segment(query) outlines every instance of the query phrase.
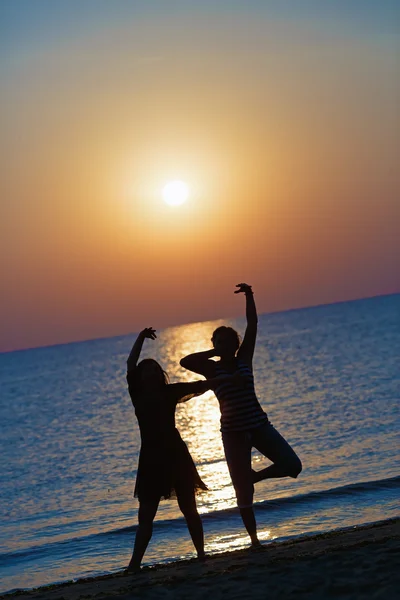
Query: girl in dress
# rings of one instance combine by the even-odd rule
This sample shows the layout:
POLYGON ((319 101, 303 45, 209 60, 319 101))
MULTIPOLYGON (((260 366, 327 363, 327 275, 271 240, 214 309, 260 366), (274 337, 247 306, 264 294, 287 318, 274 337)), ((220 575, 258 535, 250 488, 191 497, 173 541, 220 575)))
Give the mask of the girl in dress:
POLYGON ((138 421, 141 437, 141 445, 134 496, 139 499, 138 524, 132 557, 126 572, 139 572, 142 559, 152 535, 153 522, 161 499, 167 499, 176 496, 179 507, 184 516, 199 559, 204 559, 204 539, 202 523, 197 510, 195 495, 198 490, 207 490, 207 487, 201 479, 186 445, 175 426, 175 410, 177 403, 186 401, 207 391, 223 381, 229 381, 234 385, 240 385, 241 378, 230 376, 190 382, 170 384, 167 374, 156 360, 145 359, 138 363, 144 340, 157 338, 155 330, 149 326, 140 332, 133 346, 127 361, 127 379, 129 392, 138 421))

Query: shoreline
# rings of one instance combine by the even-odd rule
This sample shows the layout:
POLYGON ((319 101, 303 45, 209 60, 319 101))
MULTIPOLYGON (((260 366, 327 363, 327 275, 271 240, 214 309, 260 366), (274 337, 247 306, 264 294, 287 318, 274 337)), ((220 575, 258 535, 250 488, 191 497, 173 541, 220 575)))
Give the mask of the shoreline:
POLYGON ((388 600, 395 598, 400 588, 399 560, 400 554, 400 517, 320 534, 302 536, 291 540, 265 543, 260 551, 252 551, 248 549, 235 550, 209 556, 204 563, 193 559, 143 567, 139 575, 123 575, 122 571, 115 574, 82 579, 25 590, 17 590, 0 595, 0 599, 59 600, 77 600, 81 598, 107 598, 112 596, 116 600, 126 600, 137 597, 145 599, 168 598, 205 598, 213 594, 213 600, 221 599, 228 594, 230 599, 284 598, 293 593, 300 598, 384 598, 388 600))

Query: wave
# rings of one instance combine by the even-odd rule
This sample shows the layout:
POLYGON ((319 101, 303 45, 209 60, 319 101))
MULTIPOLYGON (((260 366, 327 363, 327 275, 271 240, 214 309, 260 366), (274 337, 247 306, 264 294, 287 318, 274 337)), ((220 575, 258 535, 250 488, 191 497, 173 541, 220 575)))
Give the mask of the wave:
POLYGON ((400 488, 400 476, 396 476, 391 478, 351 484, 326 490, 312 492, 270 500, 266 500, 255 504, 256 510, 269 509, 275 506, 281 506, 294 503, 298 504, 314 502, 319 500, 323 501, 328 498, 333 499, 348 496, 354 496, 370 492, 376 492, 386 490, 394 490, 400 488))
MULTIPOLYGON (((287 507, 294 505, 300 507, 305 504, 309 507, 311 504, 322 503, 336 499, 351 497, 356 501, 356 497, 365 494, 400 489, 400 475, 390 478, 356 483, 320 491, 313 491, 306 493, 258 502, 254 504, 255 511, 286 511, 287 507)), ((44 557, 53 552, 61 554, 72 544, 85 542, 92 543, 103 538, 131 534, 136 530, 137 525, 126 527, 118 528, 81 537, 75 537, 39 546, 32 546, 22 550, 0 553, 0 566, 10 564, 11 561, 44 557)), ((218 521, 223 522, 237 517, 237 507, 230 508, 213 511, 201 515, 203 522, 212 521, 218 521)), ((157 529, 179 530, 186 526, 183 516, 173 519, 157 520, 157 529)))

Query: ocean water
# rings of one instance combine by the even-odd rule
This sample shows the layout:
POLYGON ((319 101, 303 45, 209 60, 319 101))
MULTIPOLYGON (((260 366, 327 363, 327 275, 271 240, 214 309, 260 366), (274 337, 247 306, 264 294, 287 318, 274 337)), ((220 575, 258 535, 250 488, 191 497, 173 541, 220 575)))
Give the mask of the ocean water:
MULTIPOLYGON (((141 439, 124 379, 126 359, 136 335, 127 336, 0 354, 0 522, 0 593, 118 571, 126 567, 131 554, 139 504, 132 496, 141 439)), ((256 391, 273 424, 295 449, 304 464, 299 479, 275 479, 256 484, 255 505, 260 537, 265 543, 399 516, 400 461, 398 455, 400 376, 400 295, 394 295, 278 313, 261 315, 254 364, 256 391)), ((249 541, 235 507, 235 497, 224 458, 220 434, 218 403, 211 392, 177 407, 177 425, 210 491, 198 496, 198 506, 203 518, 207 551, 214 553, 247 546, 249 541)), ((173 381, 197 379, 179 366, 179 358, 191 352, 209 348, 212 330, 220 324, 229 324, 244 333, 245 319, 198 323, 161 330, 157 341, 146 341, 142 357, 152 356, 160 361, 173 381)), ((188 532, 175 500, 161 501, 144 565, 171 561, 195 556, 188 532)), ((268 461, 254 450, 253 460, 255 469, 268 465, 268 461)))

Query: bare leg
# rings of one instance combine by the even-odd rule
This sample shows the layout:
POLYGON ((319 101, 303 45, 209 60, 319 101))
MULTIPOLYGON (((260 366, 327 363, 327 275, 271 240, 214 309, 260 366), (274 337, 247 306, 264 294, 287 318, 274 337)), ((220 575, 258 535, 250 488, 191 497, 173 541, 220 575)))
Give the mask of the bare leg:
POLYGON ((204 544, 204 538, 203 527, 201 519, 197 509, 194 491, 180 490, 177 489, 177 498, 179 507, 186 520, 187 526, 199 559, 205 559, 204 544))
POLYGON ((252 478, 253 484, 263 480, 270 478, 277 478, 290 476, 288 472, 287 468, 277 464, 273 464, 258 471, 252 470, 253 477, 252 478))
POLYGON ((152 535, 153 523, 158 507, 160 499, 158 499, 151 502, 144 502, 140 503, 138 514, 138 518, 139 524, 136 533, 134 547, 132 557, 127 568, 127 572, 139 572, 141 562, 152 535))
POLYGON ((297 478, 302 469, 301 461, 288 443, 271 424, 257 429, 253 432, 253 444, 257 449, 274 463, 271 465, 257 472, 252 469, 252 481, 255 483, 265 479, 273 478, 288 477, 297 478))
POLYGON ((246 529, 251 539, 252 546, 256 547, 261 545, 258 539, 257 534, 257 530, 255 517, 253 507, 251 506, 244 508, 239 508, 242 519, 246 529))
POLYGON ((246 432, 231 432, 223 434, 223 441, 226 458, 230 474, 235 490, 237 502, 239 508, 243 523, 251 539, 252 547, 260 545, 257 535, 257 530, 255 517, 253 507, 253 500, 254 486, 252 480, 251 457, 251 452, 252 446, 250 433, 246 432))

